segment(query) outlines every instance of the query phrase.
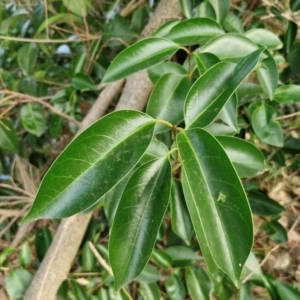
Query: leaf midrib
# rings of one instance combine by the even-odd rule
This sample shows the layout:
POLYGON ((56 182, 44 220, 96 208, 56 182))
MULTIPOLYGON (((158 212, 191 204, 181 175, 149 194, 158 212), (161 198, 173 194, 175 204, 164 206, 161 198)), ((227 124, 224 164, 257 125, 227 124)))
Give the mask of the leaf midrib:
MULTIPOLYGON (((217 210, 208 184, 207 185, 206 177, 205 177, 203 172, 202 167, 194 150, 186 134, 186 133, 183 134, 186 136, 186 140, 192 151, 193 152, 197 162, 204 181, 207 187, 207 189, 210 195, 210 197, 212 201, 214 210, 218 216, 219 218, 222 230, 223 233, 226 238, 224 239, 228 250, 227 236, 226 232, 224 230, 223 226, 224 226, 222 221, 217 210)), ((216 263, 220 268, 222 270, 226 273, 228 273, 223 270, 216 261, 216 260, 213 255, 208 242, 207 243, 207 245, 212 255, 212 256, 216 263)), ((231 265, 234 266, 233 261, 232 255, 231 255, 230 251, 226 251, 229 255, 231 261, 231 265)), ((190 189, 192 196, 193 194, 193 199, 195 203, 196 203, 193 191, 190 189)), ((200 216, 199 211, 197 205, 195 205, 197 209, 197 213, 199 217, 200 216)), ((188 177, 186 172, 185 170, 186 177, 190 187, 190 185, 188 177)), ((207 242, 207 239, 206 234, 204 229, 203 232, 207 242)), ((203 224, 201 218, 202 217, 199 218, 203 229, 203 224)), ((236 276, 234 269, 234 267, 233 266, 234 275, 236 276)))

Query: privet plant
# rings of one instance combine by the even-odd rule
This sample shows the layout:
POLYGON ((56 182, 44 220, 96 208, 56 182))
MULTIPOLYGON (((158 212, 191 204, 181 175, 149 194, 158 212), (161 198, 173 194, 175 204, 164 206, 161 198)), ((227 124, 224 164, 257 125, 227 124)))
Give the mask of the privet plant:
MULTIPOLYGON (((150 258, 159 256, 160 250, 153 250, 163 219, 170 214, 172 230, 188 245, 195 234, 210 274, 215 282, 220 282, 224 276, 228 276, 236 287, 240 287, 241 273, 251 251, 253 242, 253 227, 251 210, 240 178, 251 177, 263 172, 267 167, 262 154, 253 144, 235 136, 239 129, 237 115, 240 99, 255 89, 258 101, 253 102, 244 113, 251 121, 253 132, 263 143, 279 147, 283 146, 283 135, 279 124, 274 120, 276 113, 272 100, 280 101, 293 95, 293 85, 277 87, 278 74, 274 57, 276 50, 282 48, 282 42, 272 33, 264 29, 253 29, 243 33, 226 33, 219 23, 223 17, 217 15, 215 19, 203 17, 196 17, 182 21, 170 21, 157 30, 152 37, 139 41, 123 50, 111 63, 102 81, 101 86, 128 76, 145 68, 154 86, 145 112, 126 110, 112 112, 96 122, 75 138, 56 160, 44 177, 30 211, 21 223, 43 218, 65 218, 78 213, 84 213, 108 201, 113 208, 108 216, 112 225, 109 238, 109 262, 113 271, 116 290, 131 282, 143 271, 150 258), (178 52, 183 59, 182 64, 171 59, 178 52), (252 83, 257 79, 260 85, 252 83)), ((198 270, 187 269, 186 278, 206 276, 198 270)), ((209 290, 204 288, 205 299, 209 290)), ((187 15, 189 8, 183 7, 187 15)))

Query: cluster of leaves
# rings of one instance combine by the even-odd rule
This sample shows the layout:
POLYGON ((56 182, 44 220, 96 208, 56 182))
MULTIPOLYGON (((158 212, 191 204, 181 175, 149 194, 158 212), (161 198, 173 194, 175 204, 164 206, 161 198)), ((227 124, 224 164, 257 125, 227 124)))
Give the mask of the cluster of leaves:
MULTIPOLYGON (((265 157, 274 147, 281 147, 273 157, 275 162, 286 156, 287 148, 299 154, 299 140, 280 127, 279 118, 299 100, 298 72, 292 63, 297 55, 297 44, 293 44, 297 28, 290 19, 283 40, 257 22, 245 32, 239 17, 233 12, 229 13, 230 1, 211 0, 198 3, 191 1, 180 1, 187 20, 167 22, 150 37, 125 48, 110 64, 106 48, 117 53, 124 48, 123 43, 132 42, 143 27, 148 13, 145 5, 134 13, 131 26, 117 14, 110 23, 104 25, 101 40, 88 44, 81 42, 72 49, 79 56, 63 59, 64 55, 70 55, 71 48, 65 44, 55 49, 60 66, 43 57, 39 51, 47 55, 53 50, 49 45, 30 43, 20 46, 12 43, 0 53, 5 69, 2 80, 10 101, 15 95, 31 103, 23 104, 20 113, 21 126, 15 110, 17 102, 10 103, 11 120, 2 119, 0 145, 3 150, 2 158, 13 158, 12 152, 23 154, 16 129, 22 127, 25 132, 23 138, 32 148, 33 154, 46 152, 36 147, 60 137, 62 130, 74 131, 73 123, 81 119, 79 98, 83 97, 92 103, 97 95, 96 88, 144 69, 154 85, 145 113, 134 111, 120 111, 111 113, 95 123, 77 137, 59 156, 44 177, 32 208, 22 223, 44 218, 61 218, 103 207, 91 224, 82 246, 82 271, 101 272, 101 289, 95 279, 89 279, 88 288, 92 294, 105 299, 131 299, 125 286, 133 280, 139 283, 138 291, 143 299, 159 299, 162 291, 171 299, 184 299, 187 291, 192 299, 209 299, 211 293, 219 299, 229 299, 235 291, 235 286, 240 287, 238 299, 250 299, 249 283, 265 287, 273 299, 292 299, 300 296, 297 290, 277 281, 271 276, 262 272, 254 254, 250 253, 253 242, 252 212, 265 220, 262 227, 275 243, 287 242, 287 234, 277 218, 284 208, 268 197, 248 180, 243 186, 239 178, 254 177, 272 166, 266 164, 265 157), (46 116, 37 98, 46 97, 52 88, 56 94, 50 97, 52 106, 72 118, 67 123, 60 114, 46 116), (93 241, 97 249, 111 264, 113 276, 98 266, 89 246, 89 240, 93 241), (99 236, 110 230, 108 248, 99 243, 99 236), (19 47, 17 58, 8 60, 10 47, 19 47), (279 74, 277 65, 287 60, 291 64, 279 74), (163 289, 157 286, 159 279, 164 282, 163 289), (18 72, 10 73, 11 68, 17 65, 18 72), (56 78, 57 83, 49 82, 49 77, 56 78), (62 89, 59 80, 66 77, 62 89), (37 66, 42 69, 46 66, 46 71, 36 71, 37 66), (254 146, 254 142, 261 147, 264 153, 254 146), (116 289, 122 288, 118 293, 113 290, 112 283, 116 289), (209 273, 203 268, 205 262, 209 273), (202 256, 196 255, 199 250, 202 256)), ((1 30, 11 34, 17 29, 28 35, 33 30, 35 39, 41 39, 48 35, 46 24, 83 22, 76 15, 89 19, 86 10, 90 9, 89 1, 84 1, 87 9, 78 7, 72 1, 66 1, 58 7, 69 12, 50 16, 47 22, 36 12, 44 12, 42 2, 34 8, 32 18, 20 24, 20 13, 15 11, 8 16, 1 30), (40 22, 34 21, 38 14, 40 22)), ((19 299, 33 276, 25 269, 32 264, 29 244, 24 242, 19 254, 19 260, 22 267, 11 272, 7 281, 7 288, 12 299, 19 299), (23 285, 14 293, 15 283, 18 279, 23 285)), ((41 260, 51 241, 51 232, 42 226, 36 234, 37 256, 41 260)), ((86 299, 85 291, 78 281, 70 280, 74 299, 86 299)), ((63 299, 69 295, 68 284, 64 282, 58 294, 63 299)), ((1 264, 13 250, 7 247, 1 257, 1 264)), ((300 165, 298 156, 289 167, 294 171, 300 165)), ((291 9, 298 11, 297 1, 291 1, 291 9)), ((60 30, 55 30, 51 38, 57 38, 60 30)), ((2 15, 14 7, 7 6, 2 15)), ((4 174, 7 163, 2 159, 4 174)), ((3 195, 12 195, 5 189, 3 195)), ((258 9, 255 14, 266 13, 258 9)))

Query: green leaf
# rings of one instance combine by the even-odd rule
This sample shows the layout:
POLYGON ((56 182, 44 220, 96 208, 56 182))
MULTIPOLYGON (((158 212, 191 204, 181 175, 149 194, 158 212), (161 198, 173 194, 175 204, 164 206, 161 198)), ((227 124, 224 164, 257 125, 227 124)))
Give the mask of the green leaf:
POLYGON ((75 297, 75 300, 88 300, 89 298, 84 288, 78 283, 74 280, 69 281, 71 282, 72 289, 75 297))
POLYGON ((283 45, 283 44, 276 34, 270 31, 262 28, 256 28, 248 31, 244 33, 244 37, 245 36, 254 43, 260 46, 266 46, 268 49, 273 50, 281 49, 283 45))
POLYGON ((171 212, 172 228, 177 235, 182 238, 184 242, 188 245, 190 245, 193 232, 193 228, 184 198, 181 184, 178 180, 173 180, 172 185, 170 201, 171 212))
POLYGON ((273 99, 274 93, 277 87, 278 83, 279 77, 277 69, 276 64, 273 57, 270 53, 270 52, 266 50, 265 53, 268 56, 262 62, 262 63, 264 67, 260 68, 256 71, 259 79, 260 84, 265 94, 267 94, 271 101, 273 99))
POLYGON ((116 47, 122 45, 124 42, 127 43, 136 37, 136 33, 130 29, 130 25, 128 21, 124 18, 121 16, 117 14, 114 18, 113 20, 103 26, 103 31, 101 39, 101 44, 107 46, 112 47, 116 47))
POLYGON ((297 35, 297 31, 298 27, 297 24, 291 21, 288 21, 285 34, 284 37, 284 45, 287 53, 289 53, 292 45, 297 35))
POLYGON ((158 28, 152 35, 152 37, 161 38, 165 37, 175 25, 179 24, 182 21, 176 20, 170 20, 158 28))
POLYGON ((17 133, 12 122, 6 119, 1 119, 0 124, 0 148, 17 152, 19 151, 19 142, 17 133))
POLYGON ((182 11, 184 16, 187 18, 192 18, 193 8, 194 4, 194 0, 179 0, 179 1, 181 8, 182 11))
POLYGON ((142 282, 151 283, 156 282, 162 277, 157 269, 157 268, 152 265, 148 264, 138 277, 136 277, 135 281, 142 282))
MULTIPOLYGON (((154 87, 152 92, 150 96, 146 112, 147 114, 156 119, 164 120, 169 122, 173 125, 176 125, 182 121, 184 117, 183 113, 184 103, 184 99, 190 88, 191 84, 186 76, 182 76, 173 74, 165 74, 159 79, 154 87)), ((157 134, 165 131, 170 130, 170 127, 160 123, 158 123, 155 128, 155 133, 157 134)))
POLYGON ((221 120, 225 123, 236 132, 240 131, 239 130, 239 127, 237 121, 237 113, 238 101, 236 93, 234 93, 229 99, 220 112, 218 116, 221 120))
POLYGON ((84 17, 86 17, 87 13, 86 8, 86 1, 84 0, 79 0, 81 1, 75 0, 64 0, 62 1, 65 7, 71 12, 77 15, 84 17))
POLYGON ((250 203, 251 209, 253 213, 262 216, 268 216, 280 214, 281 212, 285 211, 285 208, 275 201, 270 198, 266 195, 258 191, 252 191, 248 192, 248 198, 250 203))
POLYGON ((45 176, 38 191, 35 201, 29 213, 21 223, 32 221, 41 218, 62 218, 70 216, 86 209, 92 205, 120 181, 124 178, 137 163, 146 150, 152 138, 155 122, 152 118, 140 112, 123 110, 111 113, 93 124, 73 140, 67 148, 58 157, 45 176), (130 150, 133 144, 135 151, 130 150))
POLYGON ((300 292, 296 289, 286 284, 282 283, 278 281, 275 281, 275 286, 277 291, 279 295, 281 300, 285 300, 298 299, 300 298, 300 292))
POLYGON ((155 249, 154 248, 152 254, 151 258, 153 261, 161 267, 166 269, 171 268, 172 264, 172 258, 165 252, 161 250, 155 249))
POLYGON ((218 136, 217 138, 220 143, 224 149, 227 155, 233 164, 240 178, 255 176, 263 172, 267 169, 265 162, 264 156, 262 154, 259 149, 249 142, 238 138, 226 136, 218 136))
MULTIPOLYGON (((114 220, 116 211, 125 188, 134 170, 131 171, 131 172, 126 175, 123 179, 108 192, 100 200, 95 203, 95 207, 96 206, 98 205, 100 201, 104 201, 104 211, 110 225, 112 225, 113 221, 114 220)), ((90 210, 94 207, 90 207, 89 210, 90 210)))
POLYGON ((28 242, 25 242, 22 246, 19 253, 19 260, 22 267, 26 268, 31 264, 32 260, 31 250, 29 245, 28 242))
POLYGON ((205 18, 195 18, 183 21, 173 27, 170 31, 165 37, 169 39, 178 44, 186 46, 189 45, 201 44, 205 43, 214 37, 224 34, 224 32, 220 25, 215 21, 211 19, 205 18))
POLYGON ((274 120, 276 114, 276 110, 272 107, 263 103, 255 109, 252 115, 252 126, 254 131, 257 136, 261 141, 274 146, 281 147, 283 146, 283 135, 282 130, 278 122, 274 120))
POLYGON ((180 277, 176 273, 172 273, 168 278, 166 282, 166 288, 167 294, 170 300, 183 300, 185 299, 186 291, 182 281, 180 277))
POLYGON ((217 56, 221 60, 236 62, 253 52, 259 47, 256 45, 247 38, 242 35, 236 34, 227 34, 225 35, 221 35, 215 38, 208 42, 205 46, 201 48, 201 53, 211 53, 217 56))
POLYGON ((82 267, 84 272, 88 272, 93 271, 96 264, 96 260, 95 256, 91 250, 88 244, 88 242, 86 242, 83 247, 82 252, 82 267))
POLYGON ((164 63, 160 63, 152 67, 147 69, 148 75, 153 84, 156 84, 157 82, 163 75, 171 73, 175 75, 187 75, 187 71, 180 65, 176 63, 172 62, 162 62, 164 63))
POLYGON ((251 295, 249 285, 245 284, 242 284, 240 290, 238 292, 237 296, 237 300, 251 300, 251 295))
POLYGON ((6 286, 7 292, 11 300, 19 300, 23 299, 23 297, 32 279, 32 275, 27 270, 21 269, 13 269, 9 274, 6 280, 6 286))
POLYGON ((163 218, 169 201, 171 182, 171 166, 167 158, 162 158, 157 160, 151 161, 141 166, 131 177, 125 189, 118 207, 112 228, 109 243, 109 249, 110 261, 115 278, 115 288, 118 289, 125 284, 129 282, 139 275, 145 267, 151 255, 161 223, 163 218))
POLYGON ((172 266, 175 267, 184 267, 189 266, 197 262, 202 261, 203 261, 203 258, 197 255, 191 248, 184 246, 173 246, 165 249, 165 251, 172 259, 172 266))
POLYGON ((253 252, 251 252, 245 264, 243 269, 241 278, 243 279, 247 278, 250 280, 261 280, 263 276, 263 274, 258 260, 253 252), (247 277, 251 274, 250 278, 247 277))
POLYGON ((38 137, 39 137, 45 132, 46 128, 46 120, 44 114, 43 109, 41 105, 37 103, 28 103, 24 105, 23 105, 20 111, 20 113, 22 124, 27 131, 32 134, 38 137))
POLYGON ((140 34, 143 29, 147 23, 149 16, 148 9, 147 11, 146 5, 139 7, 138 9, 133 12, 132 17, 131 27, 136 33, 140 34))
POLYGON ((101 83, 106 83, 118 80, 141 70, 147 68, 165 60, 172 56, 179 48, 179 46, 168 40, 160 38, 149 38, 140 41, 130 46, 121 52, 113 61, 109 67, 101 83))
POLYGON ((245 31, 244 30, 243 24, 240 17, 235 14, 231 13, 228 13, 223 23, 223 26, 226 31, 230 33, 237 33, 241 34, 245 31))
POLYGON ((278 87, 275 91, 274 96, 274 100, 279 103, 288 104, 292 104, 300 101, 300 86, 298 85, 285 85, 278 87))
POLYGON ((86 75, 81 73, 77 73, 77 74, 73 76, 72 81, 72 86, 77 90, 83 91, 90 90, 95 90, 96 88, 96 87, 90 78, 86 75))
POLYGON ((255 51, 241 60, 238 64, 223 62, 218 63, 212 67, 196 81, 188 93, 185 104, 185 120, 187 128, 202 127, 206 126, 211 123, 232 95, 242 82, 252 71, 255 67, 264 49, 262 48, 255 51), (218 75, 222 73, 222 77, 218 75))
POLYGON ((141 282, 138 290, 144 300, 159 300, 161 299, 160 290, 157 284, 158 283, 147 283, 141 282))
POLYGON ((212 285, 208 276, 205 271, 201 268, 199 267, 195 267, 197 268, 187 268, 185 273, 186 275, 186 281, 189 295, 191 296, 191 299, 196 300, 201 299, 205 300, 209 300, 210 298, 210 292, 212 288, 212 285))
POLYGON ((168 151, 168 149, 165 144, 161 142, 154 138, 153 138, 145 153, 138 163, 143 164, 151 160, 159 158, 164 157, 167 155, 168 151))
POLYGON ((213 7, 215 11, 217 17, 217 21, 221 24, 224 20, 229 10, 230 6, 230 0, 208 0, 208 1, 213 7))
POLYGON ((228 126, 224 124, 220 123, 212 123, 202 129, 204 129, 210 133, 214 136, 229 135, 229 136, 234 135, 236 134, 236 130, 235 130, 228 126))
POLYGON ((61 14, 56 14, 46 19, 45 20, 39 27, 36 32, 36 36, 37 36, 44 30, 52 25, 62 23, 71 24, 69 25, 74 26, 74 23, 82 23, 82 19, 81 18, 70 13, 63 13, 61 14))
POLYGON ((219 62, 220 62, 219 58, 213 54, 209 53, 195 53, 194 51, 193 56, 193 57, 196 63, 200 74, 202 74, 204 73, 210 68, 219 62))
POLYGON ((215 20, 217 19, 215 10, 214 9, 212 5, 207 1, 202 1, 198 7, 195 16, 198 17, 209 18, 215 20))
POLYGON ((26 43, 19 49, 18 54, 18 62, 19 66, 23 73, 27 76, 32 75, 35 67, 36 62, 38 55, 38 48, 36 44, 34 43, 26 43))
POLYGON ((39 228, 39 229, 35 236, 35 248, 37 256, 37 258, 41 261, 42 261, 47 251, 51 244, 52 240, 52 236, 51 232, 47 227, 43 226, 39 228))
POLYGON ((252 217, 248 201, 240 181, 229 159, 221 146, 216 139, 204 130, 198 128, 180 132, 177 136, 177 144, 182 163, 183 171, 182 178, 183 190, 186 198, 187 204, 200 247, 202 247, 202 238, 207 244, 210 252, 216 264, 227 274, 237 287, 239 286, 239 279, 243 267, 252 247, 253 239, 253 232, 252 217))

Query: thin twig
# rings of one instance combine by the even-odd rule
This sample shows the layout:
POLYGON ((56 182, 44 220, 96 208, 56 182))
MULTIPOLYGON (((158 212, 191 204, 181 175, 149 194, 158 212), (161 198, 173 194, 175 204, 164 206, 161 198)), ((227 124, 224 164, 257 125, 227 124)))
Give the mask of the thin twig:
MULTIPOLYGON (((112 276, 113 276, 113 273, 111 268, 107 263, 102 257, 99 253, 95 247, 92 242, 89 241, 88 244, 89 247, 95 256, 98 261, 107 272, 112 276)), ((124 288, 121 288, 122 290, 126 295, 129 299, 133 300, 131 296, 128 291, 124 288)))
POLYGON ((19 42, 38 43, 45 43, 49 44, 54 43, 71 43, 87 41, 96 40, 100 38, 100 36, 91 36, 83 38, 69 39, 38 39, 22 38, 18 37, 4 36, 0 35, 0 40, 14 41, 19 42))
MULTIPOLYGON (((38 103, 46 107, 54 113, 72 122, 78 126, 79 127, 81 127, 81 122, 80 122, 68 115, 62 112, 47 102, 44 101, 38 98, 28 95, 20 93, 7 90, 3 90, 3 94, 4 93, 8 95, 12 95, 19 98, 24 101, 23 99, 27 99, 30 101, 38 103)), ((1 119, 2 115, 2 113, 0 116, 1 119)))
POLYGON ((277 120, 275 121, 285 119, 300 115, 300 111, 293 113, 278 117, 274 118, 274 120, 277 120))
MULTIPOLYGON (((270 250, 265 257, 257 267, 247 276, 246 276, 242 282, 243 284, 247 282, 257 270, 259 270, 268 260, 272 253, 276 251, 282 246, 286 244, 286 242, 277 245, 270 250)), ((300 214, 298 217, 290 229, 289 228, 288 234, 293 230, 294 230, 296 226, 297 226, 300 221, 300 214)))
POLYGON ((27 191, 20 188, 16 186, 13 186, 8 184, 0 183, 0 187, 13 190, 13 191, 18 192, 19 192, 26 195, 30 197, 34 197, 35 195, 32 194, 27 191))

